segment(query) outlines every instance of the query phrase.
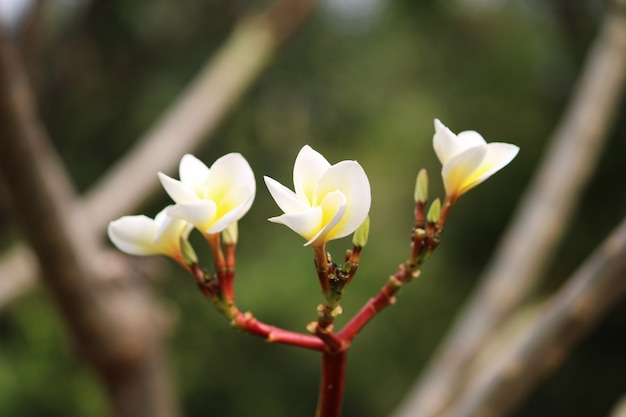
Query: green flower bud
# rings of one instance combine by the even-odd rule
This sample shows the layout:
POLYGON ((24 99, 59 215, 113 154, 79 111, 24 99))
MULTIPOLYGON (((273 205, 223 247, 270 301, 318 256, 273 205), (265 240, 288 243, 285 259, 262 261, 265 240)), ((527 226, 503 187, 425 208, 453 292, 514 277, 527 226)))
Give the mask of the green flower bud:
POLYGON ((414 201, 417 203, 425 203, 428 199, 428 178, 426 169, 421 169, 417 176, 414 193, 414 201))
POLYGON ((358 227, 353 236, 353 245, 357 247, 363 247, 367 244, 369 232, 370 224, 369 216, 367 216, 361 225, 358 227))
POLYGON ((434 223, 438 222, 440 216, 441 208, 441 203, 439 198, 435 199, 437 200, 434 200, 429 209, 427 215, 427 221, 430 223, 434 223))

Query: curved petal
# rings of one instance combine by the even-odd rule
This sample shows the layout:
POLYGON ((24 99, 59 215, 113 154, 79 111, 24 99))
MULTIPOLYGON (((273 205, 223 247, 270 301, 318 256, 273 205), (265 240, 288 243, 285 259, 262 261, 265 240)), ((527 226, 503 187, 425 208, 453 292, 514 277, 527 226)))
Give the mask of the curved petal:
POLYGON ((442 123, 437 119, 435 119, 435 128, 436 132, 433 138, 433 146, 436 154, 442 164, 446 164, 452 158, 470 148, 476 146, 485 145, 486 141, 484 139, 478 132, 472 131, 465 131, 456 135, 442 123))
POLYGON ((265 176, 264 179, 266 185, 271 195, 281 210, 285 213, 299 212, 307 209, 310 206, 298 199, 295 193, 284 186, 277 181, 269 177, 265 176))
POLYGON ((157 227, 157 230, 153 240, 156 244, 160 244, 160 242, 168 242, 177 247, 179 246, 179 240, 182 236, 185 240, 188 236, 193 226, 186 221, 179 218, 174 218, 167 214, 167 210, 172 206, 167 206, 156 215, 154 221, 157 227))
POLYGON ((209 173, 209 168, 204 163, 194 156, 190 154, 185 154, 180 161, 179 169, 180 181, 193 190, 197 195, 201 195, 201 191, 203 188, 204 183, 209 173))
POLYGON ((464 192, 463 190, 467 191, 465 184, 482 164, 487 154, 487 146, 476 146, 463 152, 449 160, 442 168, 442 174, 446 195, 459 197, 464 192))
POLYGON ((220 232, 227 228, 230 224, 239 220, 247 211, 246 206, 249 207, 248 202, 253 199, 251 195, 248 200, 244 200, 240 205, 236 206, 221 216, 217 217, 213 225, 208 228, 205 232, 211 234, 220 232))
POLYGON ((456 135, 449 130, 439 119, 435 119, 434 123, 435 127, 435 133, 433 137, 433 147, 438 158, 442 164, 444 164, 455 155, 458 153, 458 148, 456 144, 457 140, 456 135))
POLYGON ((359 163, 355 161, 341 161, 328 169, 320 179, 315 194, 317 199, 324 198, 324 196, 336 190, 341 191, 346 201, 346 206, 345 213, 333 232, 333 239, 344 237, 354 232, 360 226, 367 216, 369 212, 371 204, 371 190, 369 181, 365 172, 359 163))
POLYGON ((518 146, 506 143, 491 143, 487 145, 487 153, 482 163, 478 168, 467 180, 460 192, 462 194, 481 183, 508 164, 515 158, 519 151, 519 147, 518 146))
POLYGON ((212 226, 214 221, 215 221, 217 209, 215 202, 208 200, 199 200, 193 202, 177 204, 169 207, 166 212, 169 216, 185 220, 192 224, 202 232, 212 226))
POLYGON ((153 220, 146 216, 141 215, 135 216, 125 216, 109 223, 107 231, 110 240, 118 249, 128 254, 135 255, 151 255, 160 253, 158 247, 154 244, 153 240, 157 230, 157 226, 153 220))
POLYGON ((320 207, 322 210, 322 215, 321 230, 306 243, 305 246, 321 241, 325 242, 339 237, 335 231, 337 225, 343 218, 346 212, 347 200, 341 191, 337 190, 327 194, 321 202, 320 207))
POLYGON ((246 159, 240 153, 229 153, 217 159, 209 169, 209 173, 205 180, 204 188, 206 193, 204 198, 216 201, 223 199, 230 190, 237 187, 244 186, 248 187, 254 196, 256 189, 256 184, 254 175, 252 170, 246 159))
POLYGON ((169 196, 177 203, 186 203, 198 200, 198 195, 189 187, 180 181, 174 179, 160 172, 159 171, 158 176, 162 185, 169 196))
MULTIPOLYGON (((243 185, 230 189, 227 193, 220 201, 215 201, 217 208, 216 218, 219 218, 237 208, 241 213, 242 217, 250 206, 249 202, 254 198, 254 194, 247 186, 243 185), (242 208, 247 208, 244 212, 242 208)), ((235 219, 239 221, 239 218, 235 219)))
POLYGON ((240 186, 230 191, 223 200, 217 203, 217 210, 215 216, 214 223, 203 232, 208 233, 217 233, 222 231, 231 223, 238 220, 246 214, 250 206, 250 202, 254 196, 246 186, 240 186))
POLYGON ((321 207, 313 207, 301 212, 284 214, 280 216, 269 218, 269 221, 276 223, 284 224, 307 240, 310 239, 319 233, 323 216, 321 207))
POLYGON ((458 141, 463 150, 476 146, 480 146, 488 144, 486 141, 478 132, 471 130, 465 131, 460 132, 457 136, 458 141))
POLYGON ((300 151, 295 160, 293 175, 294 189, 295 193, 299 199, 311 206, 315 205, 313 194, 318 181, 330 166, 330 163, 318 152, 314 150, 306 144, 300 151))

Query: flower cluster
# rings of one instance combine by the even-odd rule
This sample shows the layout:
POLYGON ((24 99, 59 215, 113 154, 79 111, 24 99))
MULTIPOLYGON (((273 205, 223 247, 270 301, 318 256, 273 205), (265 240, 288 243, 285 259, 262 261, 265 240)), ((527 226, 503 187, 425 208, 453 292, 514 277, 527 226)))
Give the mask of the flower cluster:
MULTIPOLYGON (((145 216, 125 216, 108 224, 108 234, 111 240, 120 250, 133 255, 166 254, 185 266, 184 245, 191 230, 197 228, 207 239, 228 229, 228 239, 232 239, 232 231, 236 229, 236 222, 249 211, 255 197, 256 184, 253 172, 245 158, 240 153, 230 153, 216 160, 210 168, 192 155, 184 155, 180 162, 179 171, 180 179, 176 180, 162 173, 158 173, 161 184, 175 203, 165 208, 152 219, 145 216)), ((270 177, 264 177, 266 186, 283 214, 268 220, 285 225, 303 237, 310 246, 320 249, 327 241, 344 237, 354 232, 367 220, 371 204, 371 193, 369 181, 361 165, 355 161, 342 161, 332 165, 319 153, 307 145, 302 148, 295 160, 293 175, 294 191, 289 189, 270 177)), ((442 165, 442 175, 448 203, 453 204, 462 195, 508 164, 518 153, 519 147, 505 143, 487 143, 476 131, 465 131, 456 135, 439 121, 435 119, 434 149, 442 165)), ((415 195, 426 193, 421 180, 415 195)))
POLYGON ((245 215, 250 208, 255 197, 256 187, 255 177, 248 163, 242 155, 237 153, 230 153, 216 160, 210 168, 193 156, 188 154, 182 157, 179 168, 180 181, 161 173, 158 174, 163 187, 176 204, 168 206, 157 215, 154 220, 142 215, 136 216, 125 216, 110 223, 108 227, 109 238, 121 250, 132 255, 150 255, 159 254, 169 256, 185 266, 183 248, 189 234, 194 227, 207 237, 221 232, 245 215))

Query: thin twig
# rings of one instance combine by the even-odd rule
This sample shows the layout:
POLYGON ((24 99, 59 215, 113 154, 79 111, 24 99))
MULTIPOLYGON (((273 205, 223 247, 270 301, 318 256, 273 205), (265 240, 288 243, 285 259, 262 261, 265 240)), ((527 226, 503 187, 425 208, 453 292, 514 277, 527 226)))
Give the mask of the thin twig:
POLYGON ((618 227, 575 273, 564 286, 539 312, 509 346, 505 347, 501 353, 490 359, 489 364, 472 383, 460 398, 443 415, 447 417, 472 417, 485 416, 496 417, 505 415, 534 385, 562 362, 576 342, 600 320, 626 293, 626 219, 618 227))
POLYGON ((549 149, 533 182, 525 196, 486 273, 481 285, 462 311, 457 322, 422 378, 409 394, 393 416, 398 417, 420 416, 427 417, 436 415, 450 403, 464 382, 466 374, 482 345, 521 304, 533 290, 561 239, 583 189, 588 180, 613 123, 626 78, 626 25, 624 16, 616 12, 609 12, 590 51, 575 92, 559 126, 555 132, 549 149))

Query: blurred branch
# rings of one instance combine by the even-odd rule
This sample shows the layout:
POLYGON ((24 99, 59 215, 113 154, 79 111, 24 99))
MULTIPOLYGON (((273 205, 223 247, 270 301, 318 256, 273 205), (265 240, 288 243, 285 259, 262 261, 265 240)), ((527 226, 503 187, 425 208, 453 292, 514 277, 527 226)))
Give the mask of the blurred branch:
POLYGON ((443 415, 447 417, 468 417, 485 416, 496 417, 504 415, 543 377, 547 375, 561 363, 578 340, 598 322, 626 293, 626 220, 624 220, 585 263, 581 266, 558 293, 548 302, 523 331, 506 346, 501 353, 490 359, 489 363, 472 382, 462 396, 443 415))
MULTIPOLYGON (((141 138, 132 150, 106 173, 87 193, 83 199, 75 201, 72 211, 89 219, 89 226, 94 234, 101 235, 110 220, 131 212, 159 187, 155 172, 161 171, 170 172, 174 170, 182 155, 193 150, 213 132, 250 85, 268 64, 275 50, 313 11, 316 1, 310 0, 289 0, 281 2, 266 12, 259 15, 243 18, 226 42, 213 58, 207 62, 196 77, 167 110, 141 138)), ((18 248, 3 257, 0 263, 0 272, 11 274, 13 283, 10 287, 12 294, 0 294, 0 306, 9 301, 31 286, 35 280, 32 269, 22 267, 27 261, 16 261, 13 257, 24 256, 28 251, 24 248, 18 248)))
POLYGON ((17 244, 5 253, 0 264, 0 306, 3 306, 30 289, 34 282, 34 278, 39 272, 34 255, 25 244, 17 244))
POLYGON ((610 417, 626 417, 626 395, 625 395, 621 397, 619 401, 611 412, 610 417))
POLYGON ((112 409, 118 417, 149 415, 166 417, 178 415, 166 381, 155 380, 155 376, 163 376, 165 369, 161 352, 163 325, 156 320, 162 314, 153 304, 144 287, 120 277, 129 275, 129 267, 122 262, 120 257, 106 257, 99 248, 98 239, 83 224, 83 218, 70 209, 75 198, 73 187, 37 116, 32 94, 14 44, 6 38, 0 26, 0 137, 2 141, 0 156, 0 178, 16 221, 35 254, 42 272, 42 281, 52 295, 78 353, 91 365, 103 382, 109 393, 112 409))
POLYGON ((399 417, 436 415, 452 402, 465 381, 469 369, 481 346, 522 303, 533 290, 557 247, 583 189, 589 179, 614 119, 626 78, 626 18, 618 12, 613 11, 608 13, 589 53, 576 89, 560 123, 554 134, 546 155, 487 271, 480 286, 463 310, 457 322, 423 376, 394 415, 399 417))

